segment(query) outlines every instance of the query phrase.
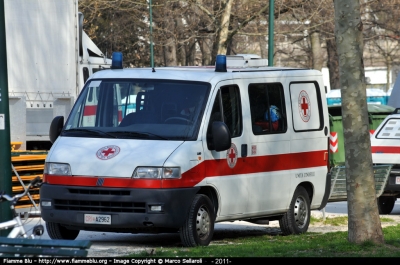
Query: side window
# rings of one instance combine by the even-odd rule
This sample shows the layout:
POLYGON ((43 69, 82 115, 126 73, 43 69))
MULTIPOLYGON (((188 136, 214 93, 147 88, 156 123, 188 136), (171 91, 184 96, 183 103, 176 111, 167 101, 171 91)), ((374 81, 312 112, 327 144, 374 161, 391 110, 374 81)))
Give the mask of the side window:
POLYGON ((240 136, 242 133, 242 120, 241 105, 239 89, 237 86, 226 86, 221 88, 222 105, 224 116, 224 121, 227 125, 230 131, 232 138, 240 136))
POLYGON ((84 109, 81 126, 110 127, 117 127, 122 120, 123 116, 123 110, 126 111, 126 106, 122 102, 122 96, 126 96, 126 92, 129 87, 129 83, 111 83, 96 81, 91 81, 88 87, 85 101, 84 102, 84 109))
POLYGON ((92 81, 89 85, 87 96, 85 102, 83 116, 81 122, 81 126, 87 127, 85 126, 91 127, 95 126, 97 109, 98 103, 98 97, 100 82, 96 81, 92 81))
POLYGON ((395 118, 391 118, 386 121, 386 123, 381 128, 376 137, 378 139, 399 139, 400 135, 399 133, 400 129, 400 119, 395 118))
POLYGON ((89 73, 89 69, 86 67, 85 67, 82 69, 83 73, 83 81, 84 81, 83 83, 85 84, 87 80, 88 79, 90 74, 89 73))
POLYGON ((129 114, 136 111, 136 99, 137 91, 140 91, 140 88, 136 88, 130 84, 128 83, 121 83, 116 85, 116 87, 120 90, 116 92, 120 95, 120 100, 118 99, 119 108, 121 109, 121 114, 122 118, 126 117, 129 114))
POLYGON ((104 70, 109 68, 105 68, 101 66, 98 68, 92 68, 93 74, 99 71, 104 70))
POLYGON ((313 82, 294 82, 290 84, 289 89, 291 97, 291 101, 293 112, 293 124, 295 132, 318 130, 322 130, 324 126, 322 105, 321 96, 320 90, 318 84, 313 82))
MULTIPOLYGON (((214 103, 208 127, 207 133, 208 143, 213 142, 209 139, 212 137, 211 130, 211 124, 215 121, 223 121, 228 127, 232 138, 239 137, 242 133, 243 127, 241 105, 239 87, 232 85, 234 86, 227 86, 221 87, 216 98, 214 103), (223 113, 223 115, 220 114, 223 113)), ((209 150, 213 150, 213 146, 208 146, 209 150)))
POLYGON ((249 97, 251 116, 252 128, 254 135, 260 135, 274 133, 281 133, 286 132, 287 127, 284 95, 282 83, 267 83, 265 84, 249 84, 249 97))

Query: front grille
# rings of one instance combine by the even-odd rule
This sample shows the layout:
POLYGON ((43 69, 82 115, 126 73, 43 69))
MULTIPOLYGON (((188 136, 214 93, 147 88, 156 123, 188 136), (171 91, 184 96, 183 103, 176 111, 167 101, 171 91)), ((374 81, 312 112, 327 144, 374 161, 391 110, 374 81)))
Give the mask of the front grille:
POLYGON ((137 213, 146 213, 146 202, 132 202, 125 196, 130 196, 130 190, 124 190, 101 188, 69 188, 70 198, 72 199, 55 199, 54 204, 54 208, 58 210, 69 210, 89 212, 114 212, 137 213), (85 199, 80 199, 78 195, 84 195, 85 199), (114 200, 117 197, 121 199, 118 201, 114 200))
POLYGON ((124 196, 129 196, 130 194, 130 192, 125 190, 114 190, 106 189, 108 190, 100 189, 69 189, 69 192, 75 194, 86 194, 101 195, 105 195, 124 196))
POLYGON ((64 200, 56 199, 54 202, 54 208, 58 210, 69 210, 89 212, 115 212, 138 213, 146 213, 146 204, 143 202, 120 202, 98 201, 92 201, 70 200, 64 200))

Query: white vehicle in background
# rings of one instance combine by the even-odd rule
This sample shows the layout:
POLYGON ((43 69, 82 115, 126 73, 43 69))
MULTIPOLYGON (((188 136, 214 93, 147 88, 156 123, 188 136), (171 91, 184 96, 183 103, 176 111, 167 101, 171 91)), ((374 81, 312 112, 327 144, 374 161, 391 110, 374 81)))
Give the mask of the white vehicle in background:
POLYGON ((82 29, 83 23, 83 15, 78 12, 78 0, 4 0, 6 35, 8 79, 8 84, 10 112, 11 142, 20 142, 22 149, 35 149, 48 150, 51 145, 49 138, 48 128, 53 118, 59 115, 67 116, 88 77, 97 71, 110 67, 111 63, 82 29))
POLYGON ((50 137, 53 145, 46 159, 43 181, 40 191, 41 216, 46 222, 47 231, 52 239, 75 239, 81 230, 139 233, 179 231, 183 246, 206 246, 212 240, 215 222, 242 220, 264 224, 278 219, 283 234, 300 234, 308 230, 312 210, 324 208, 329 198, 331 179, 329 171, 328 145, 329 127, 328 112, 321 72, 315 70, 268 67, 265 59, 252 55, 218 56, 216 67, 178 67, 122 69, 122 54, 113 55, 113 69, 97 72, 88 79, 65 124, 62 116, 55 117, 50 128, 50 137), (85 109, 95 89, 97 104, 90 122, 85 117, 85 109))
POLYGON ((386 118, 375 131, 371 139, 371 146, 373 163, 379 165, 381 164, 386 165, 392 165, 389 176, 386 181, 383 193, 378 199, 378 206, 380 214, 389 214, 392 212, 395 202, 400 196, 400 109, 396 108, 393 114, 386 117, 386 118))

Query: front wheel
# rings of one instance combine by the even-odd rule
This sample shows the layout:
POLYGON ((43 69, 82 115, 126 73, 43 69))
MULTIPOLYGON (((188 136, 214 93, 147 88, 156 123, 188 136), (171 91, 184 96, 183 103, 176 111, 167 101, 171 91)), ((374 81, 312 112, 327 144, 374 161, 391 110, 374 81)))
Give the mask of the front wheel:
POLYGON ((310 202, 308 194, 304 187, 300 186, 296 189, 289 207, 289 210, 283 215, 279 221, 279 223, 281 230, 284 235, 297 234, 305 233, 308 229, 310 221, 310 217, 311 213, 310 208, 310 202))
POLYGON ((378 206, 379 214, 390 214, 392 211, 393 210, 396 198, 392 196, 393 197, 386 196, 382 196, 378 198, 378 206))
POLYGON ((70 230, 66 228, 58 223, 48 222, 46 222, 46 226, 47 232, 51 239, 57 239, 72 240, 76 239, 80 231, 81 230, 70 230))
POLYGON ((214 209, 213 205, 211 201, 208 197, 204 195, 199 194, 195 196, 195 197, 190 207, 188 216, 184 224, 180 229, 180 237, 183 244, 185 247, 208 246, 213 236, 215 216, 214 209))

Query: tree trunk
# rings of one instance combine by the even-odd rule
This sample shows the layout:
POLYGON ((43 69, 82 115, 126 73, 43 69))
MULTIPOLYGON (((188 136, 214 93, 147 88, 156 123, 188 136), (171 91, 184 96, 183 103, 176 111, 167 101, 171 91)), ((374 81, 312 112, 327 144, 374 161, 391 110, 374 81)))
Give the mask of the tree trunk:
POLYGON ((177 47, 177 65, 180 66, 185 66, 187 65, 186 60, 186 55, 185 44, 178 44, 177 47))
POLYGON ((362 25, 359 0, 334 0, 335 14, 335 35, 338 49, 342 103, 342 117, 344 136, 348 207, 348 241, 355 243, 362 243, 367 241, 371 241, 375 243, 383 243, 384 241, 381 224, 378 211, 374 176, 372 164, 371 147, 369 131, 367 103, 366 100, 366 89, 364 68, 363 61, 363 44, 362 25))
POLYGON ((215 62, 215 59, 217 54, 221 54, 225 55, 226 53, 227 45, 227 41, 229 30, 229 24, 231 11, 232 3, 233 0, 223 0, 221 4, 220 5, 222 10, 221 11, 217 10, 214 10, 215 13, 220 12, 221 14, 216 20, 217 24, 215 26, 216 29, 215 34, 215 40, 213 44, 212 57, 212 64, 216 63, 215 62))
POLYGON ((187 44, 186 47, 186 65, 191 66, 195 65, 196 51, 196 42, 194 39, 190 39, 187 44))
POLYGON ((204 37, 200 38, 198 41, 202 55, 202 65, 211 65, 211 54, 212 42, 205 34, 204 37))
POLYGON ((388 92, 389 91, 391 86, 391 82, 390 77, 392 69, 392 61, 391 56, 387 56, 386 59, 386 64, 387 68, 385 69, 387 69, 386 74, 386 88, 385 92, 388 92))
POLYGON ((181 18, 179 17, 175 19, 177 33, 177 37, 178 36, 176 41, 177 41, 176 45, 177 49, 176 51, 177 57, 177 65, 180 66, 185 66, 189 64, 187 64, 186 55, 186 43, 184 42, 178 42, 178 40, 181 40, 185 38, 185 26, 183 23, 181 18))
POLYGON ((218 54, 226 54, 227 48, 227 44, 229 29, 229 25, 231 13, 232 4, 233 0, 226 0, 225 8, 224 9, 221 16, 221 22, 220 27, 221 29, 219 33, 220 34, 218 46, 218 54))
POLYGON ((323 66, 324 59, 323 56, 322 49, 320 41, 320 36, 319 32, 315 31, 316 32, 312 32, 310 36, 311 41, 312 57, 313 69, 315 69, 321 71, 323 66))
POLYGON ((330 88, 333 89, 339 89, 340 87, 339 72, 339 64, 338 60, 339 60, 337 53, 337 48, 336 43, 334 39, 329 39, 326 41, 327 51, 327 55, 328 59, 327 61, 327 65, 329 72, 329 76, 330 88))
POLYGON ((165 66, 175 66, 177 65, 176 46, 175 38, 173 37, 172 37, 168 39, 167 38, 165 46, 163 47, 164 55, 164 62, 165 66))

